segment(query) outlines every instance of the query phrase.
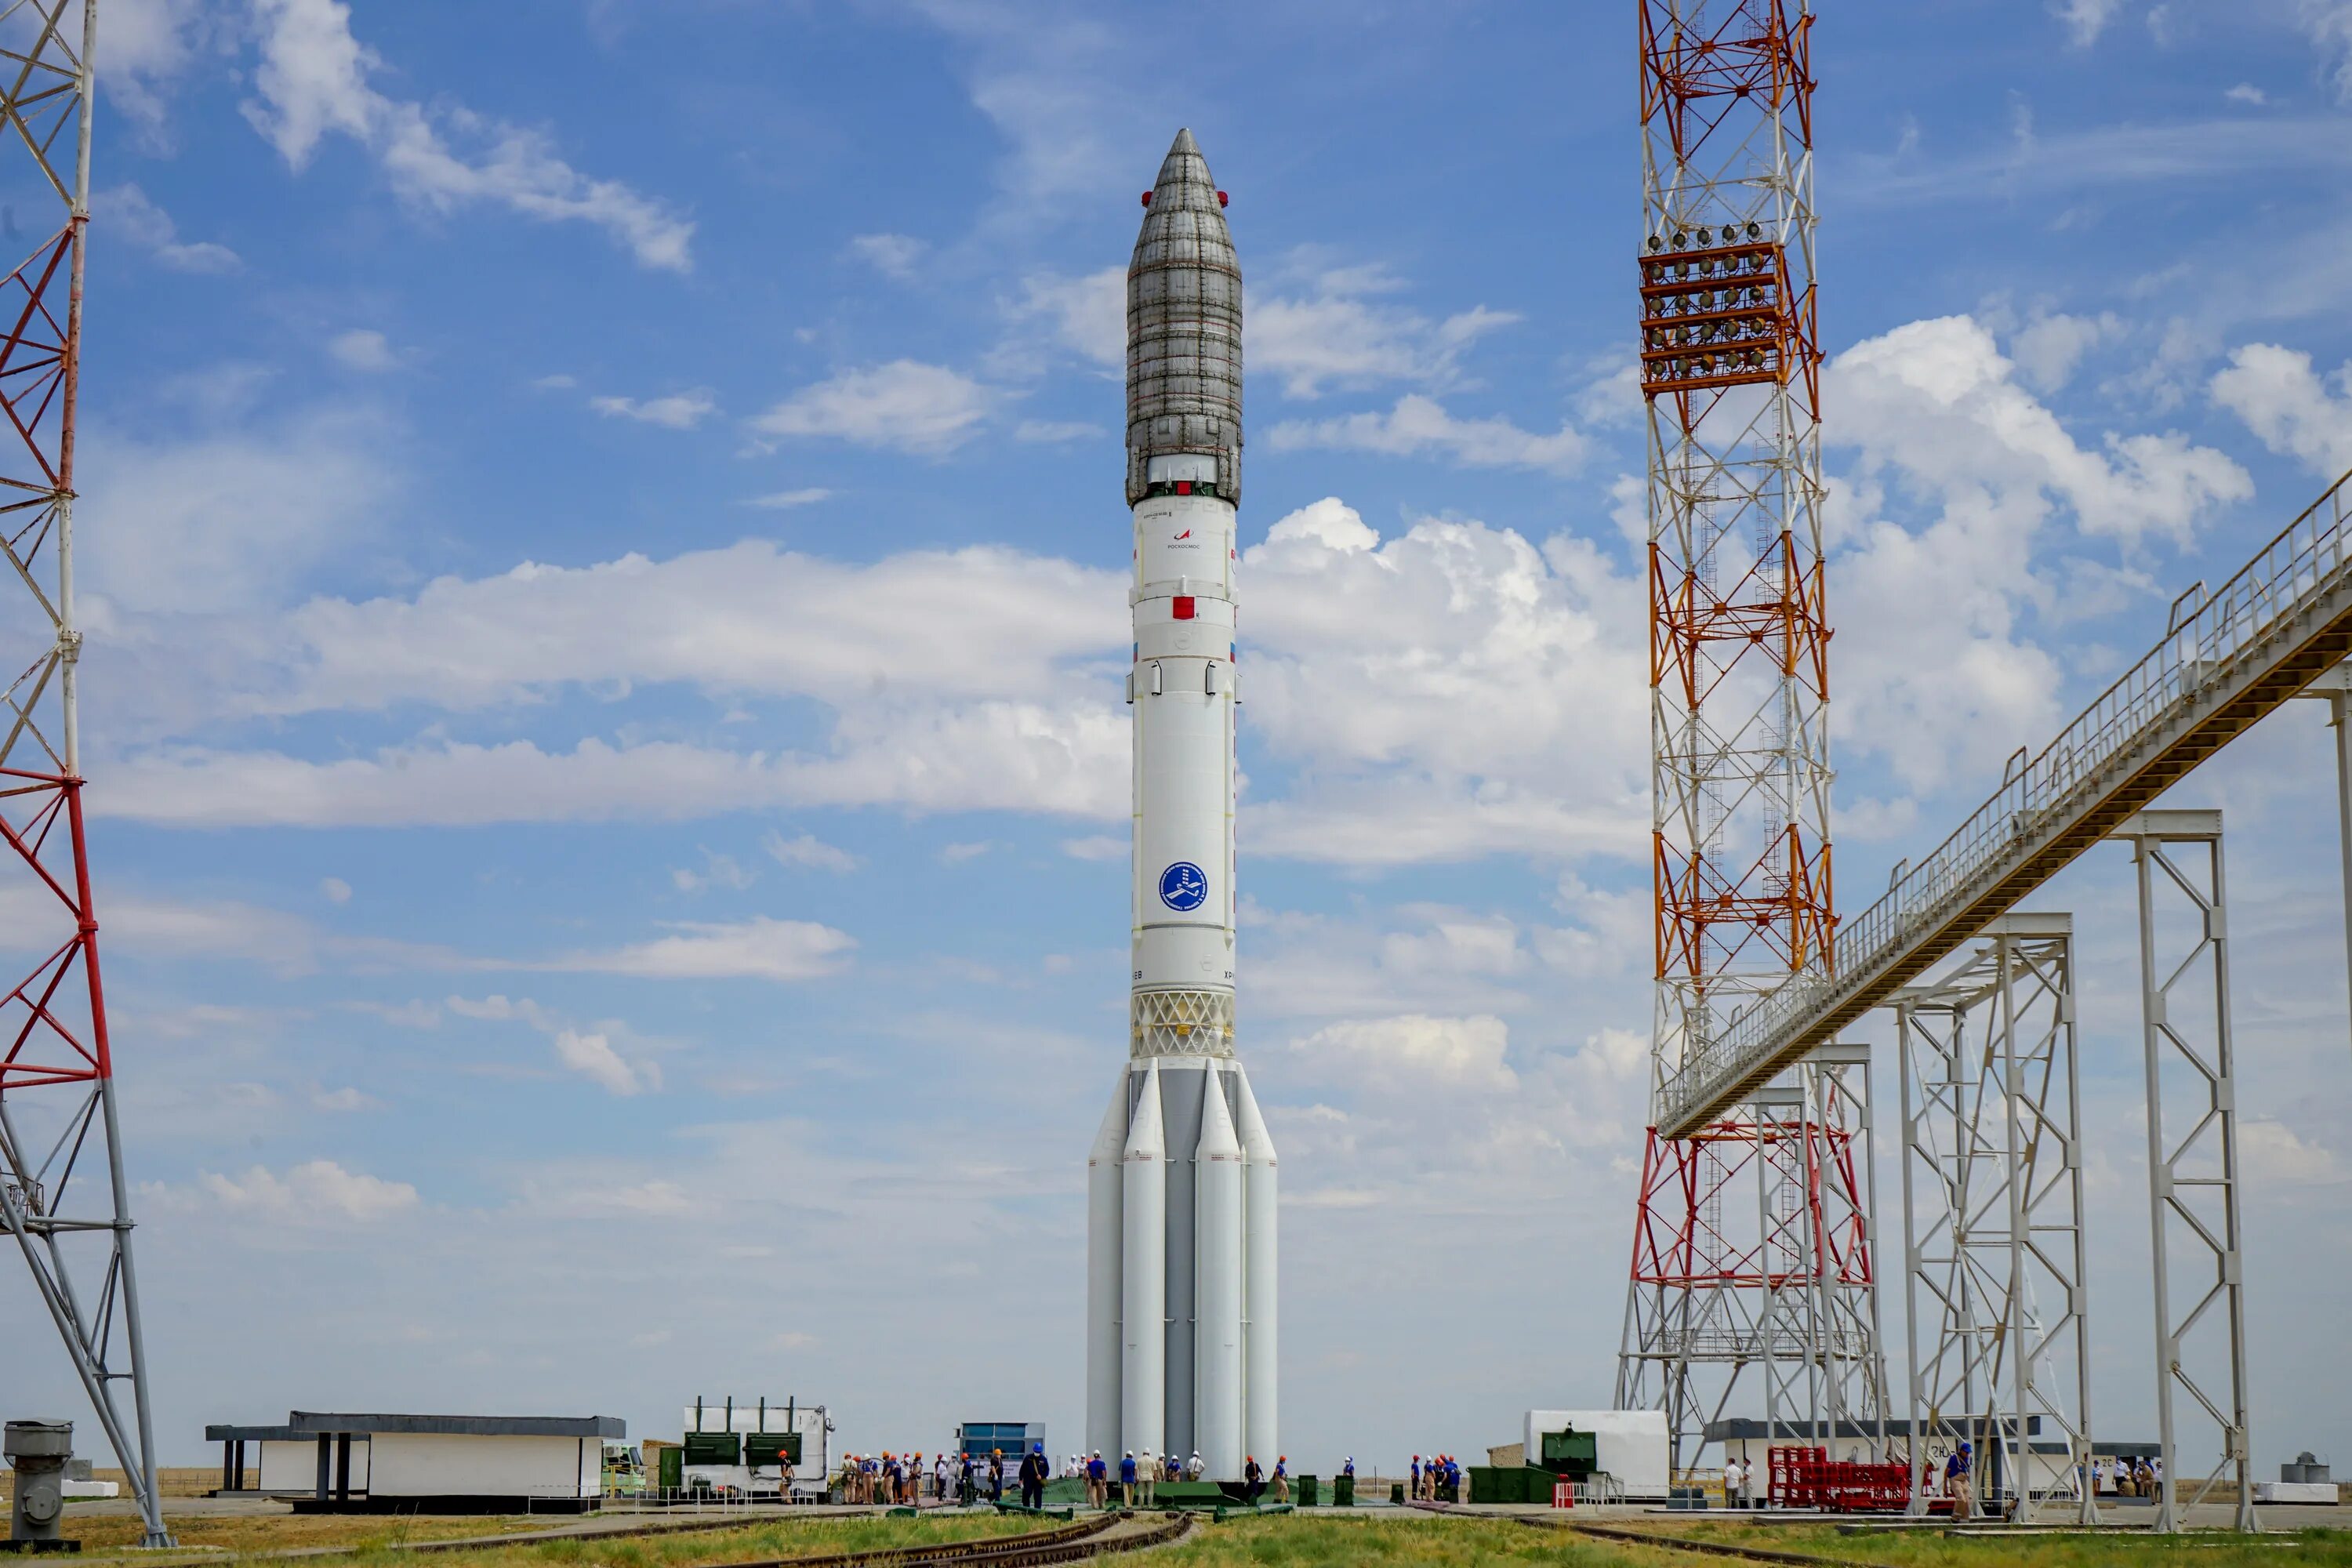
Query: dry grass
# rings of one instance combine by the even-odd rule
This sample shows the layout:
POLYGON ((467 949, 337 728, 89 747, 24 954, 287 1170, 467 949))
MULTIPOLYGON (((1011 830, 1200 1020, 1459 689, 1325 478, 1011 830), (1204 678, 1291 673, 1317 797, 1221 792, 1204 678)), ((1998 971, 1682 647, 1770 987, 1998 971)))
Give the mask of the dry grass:
MULTIPOLYGON (((354 1554, 333 1562, 379 1568, 388 1564, 446 1564, 466 1568, 695 1568, 751 1559, 790 1557, 1012 1534, 1040 1528, 1035 1521, 1010 1516, 936 1516, 920 1519, 798 1517, 732 1529, 635 1537, 589 1536, 512 1545, 487 1544, 481 1549, 420 1559, 395 1550, 402 1542, 544 1531, 562 1522, 546 1515, 484 1517, 272 1516, 173 1519, 172 1527, 184 1547, 210 1548, 203 1561, 214 1562, 291 1547, 329 1546, 351 1548, 354 1554)), ((140 1531, 136 1519, 69 1517, 67 1531, 85 1540, 85 1552, 136 1544, 140 1531)), ((158 1556, 141 1552, 136 1562, 156 1563, 158 1556)))
MULTIPOLYGON (((1833 1525, 1756 1525, 1709 1521, 1668 1527, 1706 1539, 1812 1555, 1827 1561, 1883 1564, 1886 1568, 2001 1568, 2008 1564, 2031 1563, 2037 1568, 2171 1568, 2185 1558, 2196 1568, 2234 1568, 2241 1563, 2279 1568, 2284 1560, 2296 1568, 2352 1568, 2352 1531, 2317 1530, 2247 1538, 2216 1530, 2168 1538, 2126 1531, 1952 1537, 1937 1529, 1842 1532, 1833 1525)), ((1652 1521, 1628 1526, 1648 1533, 1664 1533, 1652 1521)), ((1703 1560, 1685 1556, 1686 1568, 1703 1560)))

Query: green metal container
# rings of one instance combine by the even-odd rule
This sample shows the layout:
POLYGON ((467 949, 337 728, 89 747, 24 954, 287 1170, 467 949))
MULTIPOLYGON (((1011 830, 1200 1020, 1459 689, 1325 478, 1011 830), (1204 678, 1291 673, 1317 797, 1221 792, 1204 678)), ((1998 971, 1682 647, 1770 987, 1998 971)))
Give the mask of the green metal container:
POLYGON ((1339 1507, 1353 1507, 1355 1503, 1355 1477, 1343 1474, 1334 1479, 1332 1506, 1339 1507))
POLYGON ((676 1491, 683 1489, 684 1451, 681 1447, 666 1447, 658 1450, 656 1486, 664 1490, 676 1491))

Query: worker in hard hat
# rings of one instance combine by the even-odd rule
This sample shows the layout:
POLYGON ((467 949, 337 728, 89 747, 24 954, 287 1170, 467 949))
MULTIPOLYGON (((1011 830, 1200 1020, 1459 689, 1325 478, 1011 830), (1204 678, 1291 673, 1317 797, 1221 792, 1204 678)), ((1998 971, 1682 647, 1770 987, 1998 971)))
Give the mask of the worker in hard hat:
POLYGON ((1138 1484, 1140 1505, 1147 1508, 1154 1506, 1160 1467, 1154 1452, 1148 1447, 1140 1452, 1138 1462, 1138 1484))
POLYGON ((1204 1478, 1205 1467, 1199 1451, 1193 1450, 1185 1465, 1185 1477, 1188 1481, 1198 1482, 1204 1478))
POLYGON ((1264 1472, 1254 1456, 1245 1456, 1244 1476, 1245 1501, 1255 1506, 1265 1488, 1264 1472))
POLYGON ((1135 1505, 1138 1473, 1136 1456, 1133 1450, 1127 1450, 1120 1463, 1119 1477, 1123 1507, 1131 1509, 1135 1505))
POLYGON ((1286 1456, 1278 1456, 1272 1479, 1274 1500, 1278 1503, 1289 1501, 1289 1491, 1286 1464, 1286 1456))

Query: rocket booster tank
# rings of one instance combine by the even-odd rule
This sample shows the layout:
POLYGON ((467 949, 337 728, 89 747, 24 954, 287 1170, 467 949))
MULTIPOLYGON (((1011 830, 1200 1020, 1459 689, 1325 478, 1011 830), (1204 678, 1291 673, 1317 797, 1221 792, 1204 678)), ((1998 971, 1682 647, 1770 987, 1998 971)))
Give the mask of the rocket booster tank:
POLYGON ((1235 527, 1243 440, 1242 280, 1220 192, 1190 131, 1178 133, 1150 194, 1129 271, 1126 491, 1134 526, 1133 658, 1127 688, 1132 712, 1131 1001, 1127 1061, 1089 1163, 1088 1449, 1200 1456, 1211 1479, 1236 1479, 1249 1454, 1270 1468, 1275 1438, 1275 1152, 1235 1052, 1235 527))

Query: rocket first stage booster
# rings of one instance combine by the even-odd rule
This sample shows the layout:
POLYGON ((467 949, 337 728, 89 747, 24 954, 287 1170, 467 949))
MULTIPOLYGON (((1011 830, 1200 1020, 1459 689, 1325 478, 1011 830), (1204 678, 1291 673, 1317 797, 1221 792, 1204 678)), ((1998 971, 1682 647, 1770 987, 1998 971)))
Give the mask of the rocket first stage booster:
POLYGON ((1133 841, 1129 1053, 1089 1157, 1087 1449, 1202 1457, 1208 1479, 1240 1479, 1246 1455, 1270 1468, 1276 1453, 1276 1159, 1234 1045, 1235 521, 1242 449, 1242 286, 1219 191, 1189 130, 1178 133, 1150 195, 1128 277, 1128 413, 1126 498, 1133 512, 1133 841))

